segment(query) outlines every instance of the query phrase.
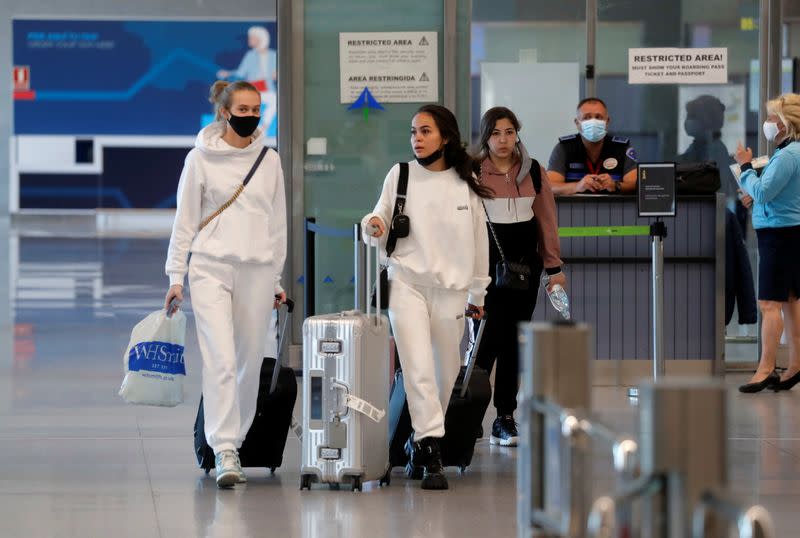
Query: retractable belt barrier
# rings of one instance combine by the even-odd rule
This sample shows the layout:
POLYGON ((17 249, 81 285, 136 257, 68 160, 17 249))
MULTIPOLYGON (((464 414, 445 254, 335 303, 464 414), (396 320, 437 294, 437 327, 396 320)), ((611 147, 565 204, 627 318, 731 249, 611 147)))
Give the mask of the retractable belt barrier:
POLYGON ((775 536, 769 514, 760 506, 744 507, 727 497, 727 454, 726 387, 715 380, 661 380, 641 386, 639 412, 641 440, 616 434, 591 416, 591 331, 587 325, 570 322, 522 323, 519 327, 520 363, 520 445, 517 459, 518 537, 577 538, 689 538, 727 538, 730 526, 734 524, 741 537, 768 538, 775 536), (591 459, 595 442, 610 448, 616 482, 613 493, 588 502, 593 483, 591 459))

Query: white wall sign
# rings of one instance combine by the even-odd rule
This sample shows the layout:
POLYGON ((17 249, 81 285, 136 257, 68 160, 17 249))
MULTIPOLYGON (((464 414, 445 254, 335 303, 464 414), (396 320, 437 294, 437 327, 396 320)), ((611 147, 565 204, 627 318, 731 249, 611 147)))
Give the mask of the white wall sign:
POLYGON ((438 102, 438 53, 437 32, 383 32, 377 33, 365 32, 351 33, 340 33, 340 103, 345 104, 354 103, 366 86, 379 103, 438 102))
POLYGON ((519 135, 531 155, 546 167, 552 150, 558 143, 558 137, 576 132, 576 128, 573 122, 576 114, 576 106, 579 100, 580 76, 580 65, 576 63, 506 63, 482 62, 481 67, 481 114, 496 106, 504 106, 512 109, 522 125, 519 135))
POLYGON ((628 66, 629 70, 629 84, 726 84, 728 80, 728 48, 690 48, 686 49, 670 48, 637 48, 629 50, 628 66))

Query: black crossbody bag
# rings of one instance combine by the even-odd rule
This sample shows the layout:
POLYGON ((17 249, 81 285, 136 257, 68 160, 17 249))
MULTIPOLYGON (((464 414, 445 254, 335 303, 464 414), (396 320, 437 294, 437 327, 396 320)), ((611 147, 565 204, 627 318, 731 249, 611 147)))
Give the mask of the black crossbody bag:
POLYGON ((408 218, 404 213, 408 183, 409 167, 407 162, 399 162, 400 172, 397 188, 397 192, 387 239, 386 249, 387 259, 387 266, 383 267, 380 273, 379 280, 375 285, 380 286, 381 296, 381 305, 376 305, 376 290, 372 289, 371 305, 376 308, 387 309, 389 305, 389 297, 390 291, 388 277, 388 259, 392 254, 396 247, 397 239, 407 237, 410 232, 410 224, 408 218))
MULTIPOLYGON (((495 287, 499 288, 521 290, 525 291, 530 289, 531 270, 529 265, 522 263, 507 261, 493 226, 490 220, 487 211, 487 223, 490 229, 501 258, 496 264, 495 287)), ((486 211, 485 204, 483 209, 486 211)))

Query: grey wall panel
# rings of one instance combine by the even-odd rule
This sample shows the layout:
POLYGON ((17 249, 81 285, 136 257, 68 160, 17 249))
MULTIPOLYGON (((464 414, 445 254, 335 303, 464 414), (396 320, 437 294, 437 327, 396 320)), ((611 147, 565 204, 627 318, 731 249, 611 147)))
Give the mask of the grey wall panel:
POLYGON ((679 290, 675 286, 677 272, 675 266, 668 267, 670 268, 665 267, 664 274, 664 293, 665 297, 664 306, 664 322, 665 356, 673 359, 682 357, 677 354, 678 350, 676 339, 679 329, 676 325, 675 301, 678 297, 679 290))
MULTIPOLYGON (((12 71, 12 43, 11 36, 13 17, 122 18, 200 18, 217 17, 221 19, 241 18, 276 17, 277 0, 231 0, 224 2, 207 2, 203 0, 140 0, 133 2, 122 0, 1 0, 0 4, 0 67, 0 72, 5 76, 12 71)), ((0 86, 0 215, 8 215, 9 199, 9 139, 12 133, 12 104, 11 85, 3 82, 0 86)))
POLYGON ((611 352, 611 342, 620 331, 620 327, 616 320, 621 318, 623 313, 621 310, 615 311, 611 309, 612 296, 617 294, 618 290, 614 289, 612 281, 612 272, 616 272, 618 268, 612 269, 609 264, 598 264, 596 267, 595 278, 595 284, 597 292, 597 300, 596 309, 598 321, 597 326, 598 335, 597 342, 598 347, 597 356, 609 357, 613 356, 611 352))
POLYGON ((620 294, 622 305, 620 305, 624 317, 619 321, 622 328, 620 341, 621 349, 619 357, 623 358, 636 356, 636 342, 637 334, 636 319, 638 314, 636 296, 637 292, 636 281, 636 275, 638 268, 634 265, 627 264, 622 266, 620 273, 621 273, 623 281, 620 294), (633 305, 633 308, 624 309, 625 304, 633 305))
MULTIPOLYGON (((623 348, 623 343, 626 336, 625 323, 624 293, 625 287, 624 282, 626 267, 619 268, 609 266, 609 288, 610 294, 609 311, 611 318, 612 327, 618 328, 619 337, 610 339, 609 346, 609 356, 614 357, 624 357, 623 348)), ((612 335, 617 331, 611 330, 612 335)))
MULTIPOLYGON (((714 298, 715 280, 715 274, 710 272, 704 272, 700 279, 701 283, 701 289, 697 296, 689 299, 690 308, 698 308, 702 307, 703 314, 701 320, 701 329, 705 334, 714 331, 715 322, 714 309, 711 305, 714 298)), ((705 356, 713 356, 715 347, 713 341, 701 337, 701 353, 705 356)))
MULTIPOLYGON (((697 268, 693 268, 690 272, 687 280, 685 297, 685 308, 691 315, 687 328, 687 336, 690 341, 699 341, 704 330, 703 323, 703 319, 708 311, 693 307, 692 297, 699 297, 702 290, 702 272, 697 268)), ((713 314, 714 303, 713 302, 709 305, 713 314)), ((713 325, 708 329, 713 331, 713 325)), ((704 354, 702 347, 701 348, 701 354, 704 354)))

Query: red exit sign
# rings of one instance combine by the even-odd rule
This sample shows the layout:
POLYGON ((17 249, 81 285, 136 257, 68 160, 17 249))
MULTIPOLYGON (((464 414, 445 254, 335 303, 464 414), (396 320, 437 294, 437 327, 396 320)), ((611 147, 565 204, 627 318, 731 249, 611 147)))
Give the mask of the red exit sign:
POLYGON ((16 92, 30 91, 30 66, 13 66, 13 90, 16 92))

